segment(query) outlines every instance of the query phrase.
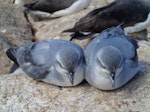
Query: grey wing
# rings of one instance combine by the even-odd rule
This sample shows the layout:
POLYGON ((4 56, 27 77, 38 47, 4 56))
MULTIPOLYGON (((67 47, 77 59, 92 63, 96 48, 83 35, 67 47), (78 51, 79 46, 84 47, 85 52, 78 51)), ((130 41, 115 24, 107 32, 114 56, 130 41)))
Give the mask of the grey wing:
POLYGON ((26 74, 27 73, 31 78, 32 76, 32 78, 37 80, 45 77, 50 71, 50 67, 51 67, 53 63, 53 59, 54 61, 52 54, 51 56, 50 47, 48 44, 41 42, 40 43, 36 43, 27 48, 22 51, 20 51, 19 57, 18 62, 20 66, 26 74))
POLYGON ((128 41, 132 44, 131 51, 133 51, 135 53, 133 57, 132 58, 133 61, 137 61, 138 60, 137 49, 139 46, 138 45, 138 41, 135 40, 131 38, 128 38, 128 41))
POLYGON ((114 37, 112 38, 111 38, 105 41, 105 43, 102 43, 101 46, 104 46, 111 45, 119 49, 122 53, 125 59, 132 59, 130 60, 135 59, 137 58, 137 50, 136 52, 137 47, 137 43, 135 44, 134 42, 134 44, 127 38, 118 37, 114 37))
MULTIPOLYGON (((130 40, 129 41, 128 37, 126 41, 125 39, 121 41, 122 40, 118 40, 119 43, 120 41, 120 46, 118 46, 118 50, 119 48, 120 50, 123 54, 126 59, 129 59, 135 61, 137 60, 137 53, 136 48, 137 50, 138 46, 137 42, 132 39, 130 40)), ((119 37, 118 39, 120 39, 119 37)))

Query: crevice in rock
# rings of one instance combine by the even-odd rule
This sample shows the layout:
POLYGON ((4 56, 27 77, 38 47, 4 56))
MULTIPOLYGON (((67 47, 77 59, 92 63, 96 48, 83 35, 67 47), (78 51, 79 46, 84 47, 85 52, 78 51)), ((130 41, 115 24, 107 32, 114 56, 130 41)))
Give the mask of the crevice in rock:
POLYGON ((23 10, 24 16, 27 22, 29 27, 31 30, 32 36, 35 38, 32 38, 32 42, 35 42, 36 41, 35 36, 35 34, 37 31, 33 26, 29 19, 28 14, 25 10, 24 12, 23 10))

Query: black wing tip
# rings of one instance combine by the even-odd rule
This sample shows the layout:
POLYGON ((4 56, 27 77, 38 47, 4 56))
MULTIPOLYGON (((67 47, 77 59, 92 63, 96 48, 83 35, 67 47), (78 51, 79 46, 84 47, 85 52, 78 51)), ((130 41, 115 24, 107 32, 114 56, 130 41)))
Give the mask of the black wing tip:
POLYGON ((6 52, 7 57, 15 63, 18 64, 16 58, 17 57, 15 57, 13 52, 15 52, 13 51, 17 49, 14 48, 9 48, 6 52))
POLYGON ((71 32, 75 32, 74 28, 70 29, 67 29, 63 31, 62 32, 62 33, 71 32))
POLYGON ((94 34, 95 33, 92 33, 85 35, 77 31, 77 32, 72 33, 70 36, 71 37, 70 40, 71 42, 73 39, 82 40, 87 39, 92 37, 94 34))
POLYGON ((15 63, 11 66, 9 73, 12 73, 16 71, 19 67, 19 65, 15 63))
POLYGON ((71 32, 73 33, 69 36, 71 37, 69 41, 72 41, 73 39, 82 40, 82 38, 86 35, 81 34, 79 31, 75 31, 73 27, 72 29, 67 29, 61 32, 63 33, 70 32, 71 34, 71 32))

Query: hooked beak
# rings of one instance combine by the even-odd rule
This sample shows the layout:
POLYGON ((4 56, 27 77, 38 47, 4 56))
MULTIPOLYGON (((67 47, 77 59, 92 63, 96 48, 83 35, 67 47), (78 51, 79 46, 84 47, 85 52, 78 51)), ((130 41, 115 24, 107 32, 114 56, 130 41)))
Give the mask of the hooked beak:
POLYGON ((111 73, 109 77, 111 82, 112 88, 115 88, 115 74, 113 73, 111 73))
POLYGON ((71 72, 67 75, 72 85, 74 84, 74 74, 75 73, 71 72))

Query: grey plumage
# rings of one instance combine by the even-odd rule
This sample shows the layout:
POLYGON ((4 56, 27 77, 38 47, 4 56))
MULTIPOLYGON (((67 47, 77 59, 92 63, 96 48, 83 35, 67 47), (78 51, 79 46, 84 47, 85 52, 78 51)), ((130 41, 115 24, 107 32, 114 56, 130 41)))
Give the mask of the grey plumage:
POLYGON ((101 33, 90 42, 85 51, 85 53, 87 64, 85 75, 85 79, 92 85, 100 89, 105 90, 111 90, 116 89, 122 86, 127 83, 130 79, 134 77, 141 68, 138 62, 138 58, 136 48, 137 50, 138 46, 137 41, 134 40, 126 36, 120 27, 119 25, 118 27, 107 29, 101 33))
POLYGON ((6 53, 9 58, 17 64, 18 64, 21 69, 29 76, 36 80, 44 81, 44 82, 52 84, 59 86, 74 86, 80 83, 84 78, 84 69, 85 63, 84 54, 82 50, 79 46, 74 43, 64 40, 58 40, 53 39, 51 40, 47 40, 39 42, 36 42, 24 45, 19 47, 13 48, 8 49, 6 53))

